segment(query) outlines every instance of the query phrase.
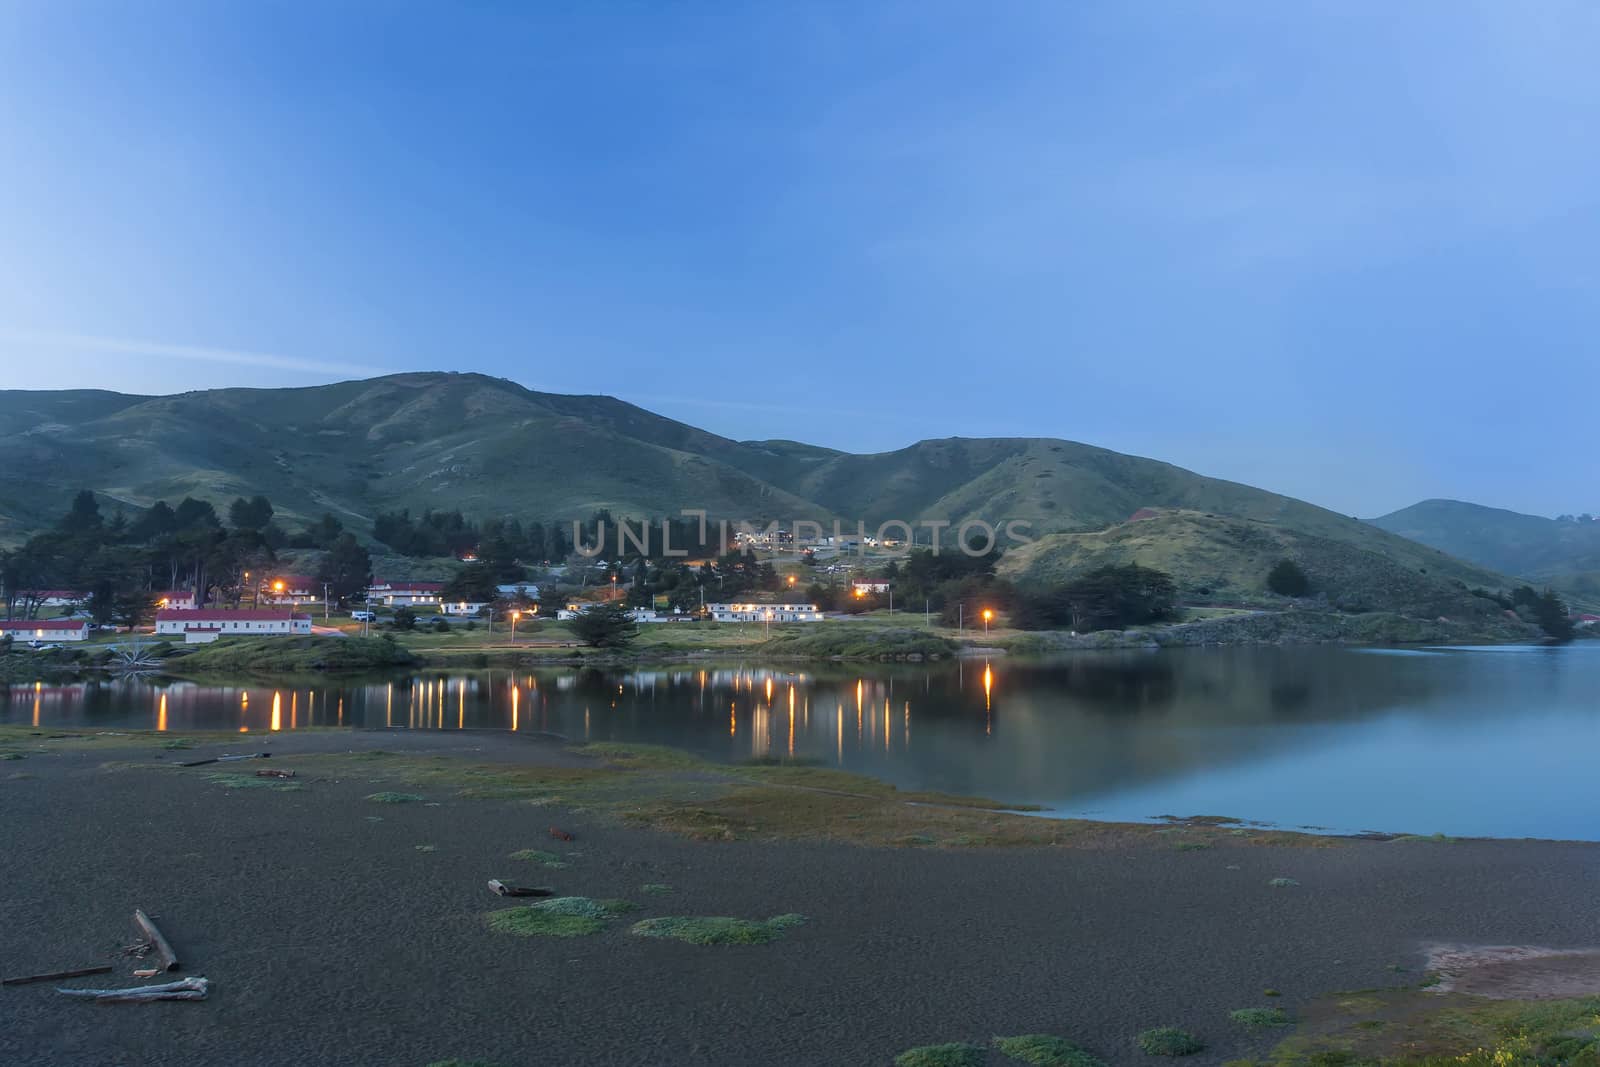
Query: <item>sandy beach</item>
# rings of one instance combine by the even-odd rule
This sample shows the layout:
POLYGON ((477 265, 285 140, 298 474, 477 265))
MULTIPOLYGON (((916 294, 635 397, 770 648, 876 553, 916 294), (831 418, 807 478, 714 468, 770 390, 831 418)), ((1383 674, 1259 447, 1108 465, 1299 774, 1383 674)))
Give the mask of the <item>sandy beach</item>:
POLYGON ((1044 1031, 1073 1039, 1110 1064, 1159 1063, 1133 1045, 1136 1032, 1168 1023, 1192 1031, 1208 1048, 1185 1062, 1201 1065, 1264 1055, 1283 1034, 1249 1032, 1229 1021, 1231 1010, 1269 1004, 1293 1013, 1334 991, 1418 985, 1430 945, 1449 943, 1584 948, 1600 944, 1600 915, 1592 905, 1600 846, 1526 841, 1259 843, 1224 833, 1190 849, 1153 830, 1082 847, 887 847, 809 840, 702 840, 630 825, 610 811, 418 787, 421 802, 381 804, 364 798, 395 785, 319 754, 365 749, 565 771, 594 762, 551 743, 502 742, 488 736, 324 733, 274 737, 272 767, 297 770, 296 789, 229 788, 215 773, 250 775, 261 762, 172 770, 175 761, 252 748, 253 741, 164 751, 149 737, 13 744, 26 758, 0 763, 0 972, 13 975, 113 962, 112 975, 0 989, 0 1061, 9 1064, 426 1064, 454 1057, 503 1065, 878 1065, 911 1046, 1044 1031), (135 937, 134 908, 154 914, 190 973, 214 983, 206 1003, 99 1005, 56 996, 54 986, 132 986, 135 961, 112 957, 135 937), (590 937, 515 937, 489 929, 486 914, 519 904, 487 892, 491 877, 640 906, 590 937), (632 921, 664 915, 767 917, 788 913, 807 919, 768 945, 697 945, 630 935, 632 921), (527 848, 555 853, 563 868, 508 857, 527 848))

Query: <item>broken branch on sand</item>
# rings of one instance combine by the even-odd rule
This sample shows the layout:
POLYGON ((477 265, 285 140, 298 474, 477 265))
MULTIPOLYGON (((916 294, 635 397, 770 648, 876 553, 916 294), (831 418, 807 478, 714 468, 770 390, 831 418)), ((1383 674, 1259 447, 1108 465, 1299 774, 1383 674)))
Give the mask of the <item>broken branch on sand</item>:
POLYGON ((89 967, 63 971, 11 977, 0 979, 0 985, 19 985, 42 981, 62 980, 110 972, 113 968, 109 965, 98 965, 89 967))
POLYGON ((171 971, 178 969, 179 961, 171 945, 147 914, 137 908, 134 914, 134 920, 156 951, 161 962, 163 971, 171 971))
POLYGON ((100 1002, 172 1000, 204 1000, 207 996, 209 983, 205 977, 189 977, 178 981, 157 985, 124 989, 90 990, 58 988, 57 992, 62 995, 83 999, 92 999, 100 1002))
POLYGON ((262 769, 255 772, 255 777, 265 777, 285 779, 293 779, 297 773, 293 770, 267 769, 262 769))

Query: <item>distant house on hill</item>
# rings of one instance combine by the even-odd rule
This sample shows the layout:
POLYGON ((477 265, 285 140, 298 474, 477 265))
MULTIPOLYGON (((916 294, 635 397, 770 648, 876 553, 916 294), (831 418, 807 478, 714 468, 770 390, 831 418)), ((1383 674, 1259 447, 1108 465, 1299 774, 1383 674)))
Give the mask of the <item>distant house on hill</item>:
POLYGON ((186 643, 208 643, 222 636, 255 636, 310 635, 312 625, 310 616, 285 610, 235 610, 212 608, 196 609, 163 609, 156 613, 156 634, 170 636, 183 636, 186 643))
POLYGON ((85 641, 89 634, 89 621, 81 619, 52 619, 48 620, 0 620, 0 637, 9 636, 15 641, 34 643, 49 641, 85 641))
POLYGON ((151 593, 152 600, 158 608, 187 609, 192 609, 196 607, 196 598, 194 592, 187 590, 164 590, 151 593))
POLYGON ((1600 615, 1590 614, 1579 614, 1574 621, 1577 627, 1591 627, 1600 622, 1600 615))
POLYGON ((1132 514, 1126 521, 1131 522, 1144 521, 1157 518, 1161 514, 1158 510, 1146 507, 1141 507, 1132 514))
POLYGON ((886 593, 890 590, 890 581, 885 578, 861 578, 852 581, 852 591, 855 596, 886 593))

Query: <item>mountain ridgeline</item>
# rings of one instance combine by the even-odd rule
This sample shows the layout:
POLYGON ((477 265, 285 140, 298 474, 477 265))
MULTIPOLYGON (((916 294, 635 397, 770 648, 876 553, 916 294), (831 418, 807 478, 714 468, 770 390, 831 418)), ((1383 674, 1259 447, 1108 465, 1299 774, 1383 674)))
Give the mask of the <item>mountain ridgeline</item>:
POLYGON ((1185 591, 1218 597, 1262 595, 1272 564, 1286 557, 1300 561, 1318 593, 1353 610, 1405 610, 1442 614, 1457 608, 1466 587, 1510 588, 1509 578, 1378 527, 1278 494, 1070 441, 1026 438, 928 440, 886 454, 856 455, 794 441, 732 441, 609 397, 550 395, 477 374, 413 373, 306 388, 209 390, 149 398, 98 391, 0 392, 0 541, 16 543, 63 512, 79 488, 91 487, 108 507, 139 508, 192 495, 222 507, 237 497, 268 496, 283 522, 310 522, 328 511, 350 529, 369 532, 379 512, 457 509, 471 517, 567 522, 605 508, 618 517, 656 518, 694 507, 731 520, 866 523, 870 531, 886 520, 1024 522, 1037 542, 1009 554, 1001 569, 1016 578, 1055 578, 1102 565, 1134 562, 1170 571, 1185 591))

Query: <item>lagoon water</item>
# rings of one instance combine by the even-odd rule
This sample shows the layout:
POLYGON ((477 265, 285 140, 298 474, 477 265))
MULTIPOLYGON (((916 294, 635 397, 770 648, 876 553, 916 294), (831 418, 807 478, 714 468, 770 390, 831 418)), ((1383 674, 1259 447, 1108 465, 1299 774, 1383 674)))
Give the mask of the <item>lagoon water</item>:
POLYGON ((165 679, 0 687, 0 723, 108 729, 235 730, 251 734, 308 728, 546 732, 571 738, 669 744, 729 762, 759 757, 795 757, 880 777, 906 788, 936 789, 1046 806, 1051 814, 1141 820, 1166 815, 1226 815, 1289 828, 1600 839, 1600 641, 1564 647, 1453 649, 1242 648, 1082 653, 1050 661, 994 660, 918 666, 721 664, 622 670, 415 672, 331 685, 205 685, 165 679))

